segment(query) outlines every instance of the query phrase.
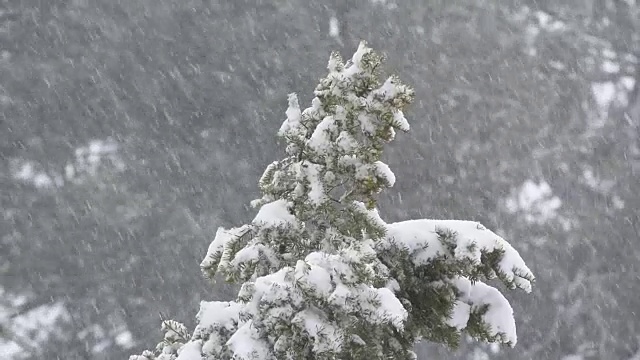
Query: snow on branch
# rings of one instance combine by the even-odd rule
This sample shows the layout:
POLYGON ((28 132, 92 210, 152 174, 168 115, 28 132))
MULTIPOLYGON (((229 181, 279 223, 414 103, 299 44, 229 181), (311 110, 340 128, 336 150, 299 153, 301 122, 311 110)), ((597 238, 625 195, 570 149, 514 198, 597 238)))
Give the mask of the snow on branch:
POLYGON ((410 252, 412 258, 416 265, 424 265, 440 256, 445 256, 460 260, 467 260, 478 266, 488 263, 487 254, 500 253, 499 261, 489 264, 498 276, 511 288, 519 288, 527 292, 531 292, 531 286, 534 276, 518 253, 508 242, 479 223, 474 221, 421 219, 400 222, 389 224, 387 228, 387 239, 385 243, 385 247, 395 244, 400 245, 410 252), (442 241, 442 231, 451 233, 454 243, 449 243, 442 241))
MULTIPOLYGON (((394 253, 399 254, 395 261, 406 256, 410 264, 410 270, 400 275, 400 288, 417 284, 419 288, 413 292, 426 293, 434 289, 446 292, 451 291, 455 298, 452 306, 436 313, 446 318, 446 323, 459 332, 465 330, 474 337, 488 341, 498 341, 513 346, 517 343, 516 326, 512 307, 499 290, 480 281, 498 278, 509 288, 518 288, 530 293, 534 276, 516 250, 502 238, 478 223, 471 221, 421 219, 388 224, 386 236, 379 244, 378 251, 384 254, 394 253), (422 273, 423 278, 413 278, 420 272, 416 269, 435 269, 439 270, 434 273, 422 273)), ((421 306, 418 299, 408 299, 417 306, 421 306)))

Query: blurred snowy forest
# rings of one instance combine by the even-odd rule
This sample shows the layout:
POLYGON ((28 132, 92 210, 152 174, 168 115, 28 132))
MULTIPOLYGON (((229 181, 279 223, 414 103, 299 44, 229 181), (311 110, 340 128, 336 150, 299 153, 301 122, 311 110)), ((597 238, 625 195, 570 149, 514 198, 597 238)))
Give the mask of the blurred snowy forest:
POLYGON ((2 0, 0 4, 0 351, 1 359, 123 359, 160 341, 160 313, 191 325, 200 300, 231 299, 236 289, 223 284, 212 287, 203 277, 198 266, 218 226, 235 226, 249 221, 255 213, 246 205, 258 195, 257 180, 267 164, 281 156, 274 134, 284 118, 287 94, 296 91, 307 104, 318 79, 325 75, 329 52, 336 49, 349 56, 362 38, 388 57, 387 67, 416 89, 416 102, 407 112, 413 131, 395 141, 385 160, 399 177, 395 187, 385 193, 379 206, 384 220, 424 218, 477 220, 511 241, 538 277, 533 296, 509 295, 517 316, 519 343, 513 350, 467 342, 456 351, 428 344, 419 345, 420 359, 550 359, 557 360, 640 359, 640 65, 640 4, 635 0, 324 0, 2 0))

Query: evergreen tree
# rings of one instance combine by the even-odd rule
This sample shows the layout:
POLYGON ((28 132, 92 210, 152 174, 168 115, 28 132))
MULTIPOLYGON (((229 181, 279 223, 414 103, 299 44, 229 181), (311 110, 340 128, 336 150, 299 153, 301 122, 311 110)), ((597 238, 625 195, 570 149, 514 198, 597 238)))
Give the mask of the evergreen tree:
POLYGON ((153 352, 146 351, 130 360, 269 359, 414 359, 412 348, 421 339, 456 346, 463 331, 480 340, 515 345, 517 339, 512 307, 497 289, 482 282, 497 278, 509 288, 519 288, 529 292, 534 277, 518 254, 506 241, 476 222, 447 220, 414 220, 388 224, 381 219, 376 208, 376 196, 385 188, 393 186, 396 177, 381 158, 385 144, 393 140, 396 130, 409 131, 409 125, 402 111, 413 99, 413 91, 393 75, 381 83, 379 79, 382 59, 362 42, 350 61, 345 64, 338 53, 333 53, 328 64, 329 73, 315 89, 311 106, 302 112, 295 94, 289 95, 288 115, 277 135, 286 143, 286 157, 269 165, 259 181, 263 196, 251 204, 259 209, 252 223, 231 229, 219 229, 201 266, 207 278, 222 275, 228 281, 242 284, 236 302, 202 302, 197 318, 198 324, 192 333, 175 321, 163 321, 164 339, 153 352))

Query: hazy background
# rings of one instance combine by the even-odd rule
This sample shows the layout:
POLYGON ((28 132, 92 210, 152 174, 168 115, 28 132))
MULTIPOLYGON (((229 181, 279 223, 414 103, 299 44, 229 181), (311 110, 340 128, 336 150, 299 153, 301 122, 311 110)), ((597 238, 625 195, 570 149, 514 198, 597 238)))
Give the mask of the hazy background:
POLYGON ((257 180, 266 165, 284 154, 274 135, 284 118, 287 93, 299 92, 302 106, 308 106, 316 81, 325 74, 329 52, 336 49, 349 58, 362 38, 388 58, 387 68, 416 88, 416 101, 407 112, 413 131, 399 135, 384 159, 399 177, 395 187, 382 195, 381 214, 389 221, 412 218, 450 218, 478 220, 511 241, 538 276, 532 296, 508 294, 516 312, 520 340, 514 351, 468 342, 455 352, 434 345, 419 345, 420 359, 640 360, 640 69, 640 4, 633 0, 466 0, 271 0, 0 0, 0 359, 123 359, 160 341, 160 313, 193 326, 199 301, 233 297, 234 288, 205 282, 198 266, 218 226, 237 226, 253 218, 248 202, 258 196, 257 180))

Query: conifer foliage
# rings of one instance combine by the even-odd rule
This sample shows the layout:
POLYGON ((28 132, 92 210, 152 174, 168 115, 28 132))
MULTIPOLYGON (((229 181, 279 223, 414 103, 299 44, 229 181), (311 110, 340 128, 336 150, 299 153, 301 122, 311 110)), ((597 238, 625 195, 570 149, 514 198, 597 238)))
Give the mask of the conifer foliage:
POLYGON ((286 145, 286 157, 270 164, 259 181, 262 197, 252 202, 258 213, 251 223, 232 229, 219 228, 200 267, 208 278, 219 276, 242 285, 236 300, 231 302, 202 302, 197 316, 198 324, 192 333, 176 321, 163 321, 164 339, 155 350, 132 356, 130 360, 299 359, 414 359, 413 346, 420 339, 455 346, 463 332, 481 340, 515 345, 517 339, 512 308, 500 291, 484 282, 495 278, 511 289, 518 288, 530 293, 534 277, 519 255, 506 241, 476 222, 448 220, 413 220, 388 224, 381 219, 376 208, 376 195, 395 184, 395 175, 381 159, 385 144, 394 139, 397 130, 410 130, 402 110, 413 100, 413 91, 395 76, 379 81, 382 58, 362 42, 350 61, 344 63, 339 54, 333 52, 328 63, 329 74, 317 86, 310 107, 301 111, 296 94, 289 95, 289 106, 278 136, 286 145))

